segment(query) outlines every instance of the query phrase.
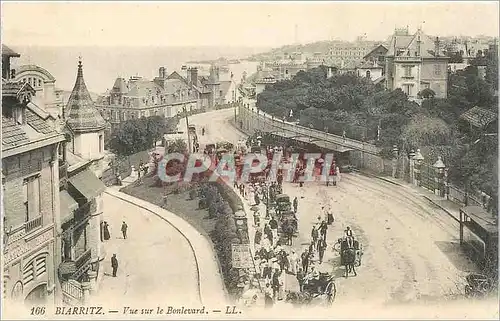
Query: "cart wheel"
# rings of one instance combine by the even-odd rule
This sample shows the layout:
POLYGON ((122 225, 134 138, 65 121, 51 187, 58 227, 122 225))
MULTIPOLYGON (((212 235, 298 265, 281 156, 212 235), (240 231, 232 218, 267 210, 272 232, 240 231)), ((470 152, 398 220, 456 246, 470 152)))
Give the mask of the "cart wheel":
POLYGON ((330 281, 327 285, 325 292, 327 295, 327 303, 331 305, 335 301, 336 295, 336 286, 334 282, 332 281, 330 281))

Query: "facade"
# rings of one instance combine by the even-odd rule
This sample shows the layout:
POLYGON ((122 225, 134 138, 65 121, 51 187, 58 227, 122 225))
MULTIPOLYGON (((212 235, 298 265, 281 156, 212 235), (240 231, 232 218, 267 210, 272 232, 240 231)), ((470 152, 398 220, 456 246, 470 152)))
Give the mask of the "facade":
POLYGON ((167 118, 175 116, 185 108, 189 111, 205 107, 199 102, 200 96, 200 92, 188 84, 187 80, 176 72, 167 76, 165 67, 160 67, 158 77, 151 81, 140 77, 130 77, 128 81, 120 77, 116 79, 112 89, 98 99, 96 106, 105 119, 109 121, 113 128, 121 122, 130 119, 153 116, 162 116, 167 118))
POLYGON ((221 80, 220 83, 220 91, 222 91, 222 103, 225 104, 236 102, 240 96, 238 91, 236 82, 235 82, 233 74, 231 72, 230 79, 228 80, 221 80))
POLYGON ((383 69, 375 60, 374 62, 370 61, 365 61, 361 63, 356 67, 356 72, 357 76, 369 78, 371 81, 375 81, 379 79, 383 76, 383 69))
POLYGON ((10 59, 14 57, 20 57, 20 53, 17 53, 7 46, 3 44, 2 45, 2 79, 7 80, 9 80, 15 78, 15 74, 16 73, 11 70, 11 63, 10 59))
POLYGON ((337 42, 333 43, 327 55, 327 59, 335 65, 339 66, 343 60, 344 63, 353 61, 356 62, 361 61, 366 54, 373 50, 373 48, 377 45, 375 42, 367 41, 357 41, 352 43, 346 42, 337 42))
MULTIPOLYGON (((4 271, 4 298, 10 307, 25 303, 32 306, 45 304, 52 305, 57 302, 58 286, 57 266, 60 256, 60 248, 57 242, 57 228, 60 224, 59 173, 58 150, 65 137, 56 130, 55 121, 50 115, 32 107, 31 101, 36 92, 29 83, 17 82, 3 78, 2 99, 2 180, 4 208, 4 257, 3 265, 4 271)), ((2 61, 7 61, 12 57, 20 57, 9 53, 3 52, 2 61)), ((12 76, 8 72, 6 77, 12 76)))
POLYGON ((35 97, 33 97, 33 103, 51 114, 51 115, 56 116, 62 114, 63 100, 63 91, 56 88, 56 79, 45 69, 36 65, 22 65, 15 70, 15 79, 30 84, 31 87, 35 89, 36 93, 35 97))
POLYGON ((70 305, 80 304, 84 303, 92 292, 96 290, 96 285, 103 274, 100 263, 106 257, 102 247, 103 202, 101 196, 106 187, 99 179, 105 169, 104 152, 104 137, 105 122, 94 105, 83 78, 83 68, 80 60, 78 67, 76 82, 67 104, 64 109, 61 127, 65 134, 67 140, 58 152, 60 167, 60 178, 61 182, 59 195, 61 206, 61 214, 58 235, 56 242, 60 255, 60 262, 57 269, 63 296, 63 302, 70 305))
POLYGON ((407 29, 400 29, 395 31, 390 43, 386 57, 386 88, 393 90, 400 87, 408 96, 411 100, 418 100, 417 96, 420 91, 426 88, 432 89, 436 94, 436 98, 447 98, 448 64, 449 58, 442 53, 438 37, 434 40, 425 34, 419 29, 414 35, 410 35, 407 29))

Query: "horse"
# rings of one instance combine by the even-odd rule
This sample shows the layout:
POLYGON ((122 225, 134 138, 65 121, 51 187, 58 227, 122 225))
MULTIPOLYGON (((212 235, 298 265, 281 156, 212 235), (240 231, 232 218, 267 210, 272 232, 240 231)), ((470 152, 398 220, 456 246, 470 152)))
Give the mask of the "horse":
POLYGON ((342 262, 345 267, 345 277, 347 278, 349 273, 353 272, 356 277, 357 275, 355 268, 356 254, 356 250, 353 248, 348 248, 343 250, 341 254, 342 258, 342 262))
POLYGON ((295 234, 295 229, 292 223, 290 222, 288 222, 282 226, 283 236, 284 234, 285 240, 285 245, 287 245, 292 246, 293 238, 294 232, 295 234))

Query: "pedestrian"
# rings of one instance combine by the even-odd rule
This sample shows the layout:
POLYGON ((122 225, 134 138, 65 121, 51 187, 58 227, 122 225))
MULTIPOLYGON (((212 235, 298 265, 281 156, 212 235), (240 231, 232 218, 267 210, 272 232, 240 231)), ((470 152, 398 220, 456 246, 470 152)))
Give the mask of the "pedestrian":
POLYGON ((138 168, 138 179, 140 180, 142 172, 143 172, 143 166, 144 166, 142 161, 141 160, 138 168))
POLYGON ((262 231, 259 229, 257 229, 254 236, 254 244, 259 245, 260 245, 260 244, 262 237, 262 231))
POLYGON ((272 282, 273 298, 275 302, 278 298, 280 284, 279 275, 280 277, 280 272, 275 270, 272 277, 272 282))
POLYGON ((125 239, 127 238, 127 231, 128 227, 126 223, 125 222, 124 220, 122 223, 121 229, 124 240, 125 239))
POLYGON ((312 242, 313 246, 316 245, 319 235, 318 231, 315 225, 314 227, 313 225, 311 233, 312 242))
POLYGON ((291 253, 289 256, 290 272, 295 275, 296 273, 297 275, 298 261, 298 256, 294 249, 293 250, 292 248, 291 253))
POLYGON ((105 221, 104 220, 103 228, 104 240, 108 240, 110 239, 109 224, 105 221))
POLYGON ((320 239, 318 243, 318 248, 319 260, 319 264, 322 264, 325 251, 327 247, 327 244, 325 240, 324 239, 320 239))
POLYGON ((341 180, 341 173, 339 168, 337 165, 335 172, 337 175, 337 181, 340 182, 341 180))
POLYGON ((331 209, 327 210, 327 223, 328 225, 332 225, 334 223, 335 219, 333 214, 331 210, 329 210, 331 209))
POLYGON ((254 198, 255 204, 256 206, 260 205, 260 200, 259 195, 257 190, 255 190, 254 194, 254 198))
POLYGON ((298 199, 296 196, 293 201, 293 205, 294 213, 297 213, 298 205, 298 199))
POLYGON ((304 280, 305 274, 302 268, 299 268, 298 272, 297 270, 296 278, 298 282, 299 286, 299 291, 302 292, 303 290, 304 280))
POLYGON ((254 225, 255 227, 259 227, 260 225, 260 214, 258 210, 256 212, 255 210, 253 214, 254 220, 254 225))
POLYGON ((113 277, 116 277, 116 275, 118 267, 118 261, 116 257, 116 253, 115 255, 114 253, 111 259, 112 274, 113 277))
POLYGON ((327 223, 323 220, 320 225, 319 229, 321 238, 322 239, 325 241, 326 241, 326 239, 328 227, 327 223))
POLYGON ((309 257, 310 255, 308 249, 305 249, 303 253, 301 254, 302 270, 305 272, 303 273, 307 273, 309 264, 309 257))

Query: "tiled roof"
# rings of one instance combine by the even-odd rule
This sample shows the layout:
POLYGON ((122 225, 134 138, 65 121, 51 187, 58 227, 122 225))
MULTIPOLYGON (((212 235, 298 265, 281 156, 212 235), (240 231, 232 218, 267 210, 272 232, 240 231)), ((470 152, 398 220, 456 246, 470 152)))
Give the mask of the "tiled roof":
POLYGON ((220 91, 222 91, 222 95, 225 97, 227 94, 231 86, 232 81, 221 81, 220 84, 220 91))
POLYGON ((369 57, 373 54, 380 50, 381 51, 387 53, 388 51, 388 50, 384 45, 380 44, 374 48, 363 57, 363 59, 365 59, 369 57))
POLYGON ((2 45, 2 56, 16 57, 20 57, 20 54, 16 52, 7 46, 3 44, 2 45))
POLYGON ((83 73, 81 61, 79 61, 78 70, 76 82, 66 107, 67 123, 73 131, 88 131, 101 130, 105 128, 106 124, 104 120, 94 105, 83 78, 83 73))
POLYGON ((477 128, 482 128, 488 125, 494 121, 497 120, 498 116, 497 114, 489 110, 476 106, 463 113, 460 117, 461 119, 465 120, 477 128))
POLYGON ((2 147, 12 147, 19 146, 24 144, 29 143, 29 139, 26 133, 13 119, 6 117, 2 115, 2 147))
POLYGON ((14 97, 18 95, 23 89, 30 90, 34 96, 35 92, 35 91, 27 82, 15 81, 9 81, 11 82, 7 82, 2 85, 2 96, 10 96, 14 97))
POLYGON ((32 111, 28 109, 26 109, 26 120, 28 124, 29 125, 38 132, 42 134, 54 134, 56 133, 54 129, 50 124, 49 122, 42 119, 38 116, 32 111))
POLYGON ((127 93, 128 91, 128 87, 125 79, 120 77, 116 79, 112 89, 113 92, 123 93, 127 93))

